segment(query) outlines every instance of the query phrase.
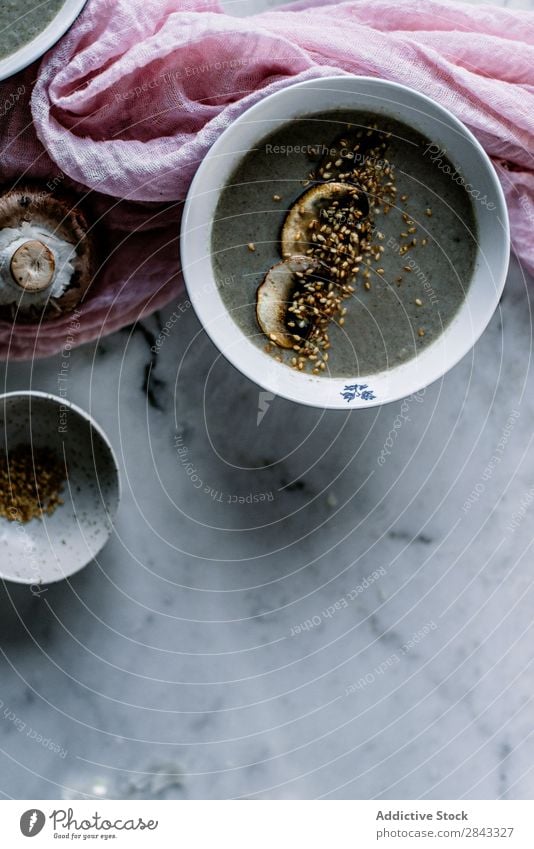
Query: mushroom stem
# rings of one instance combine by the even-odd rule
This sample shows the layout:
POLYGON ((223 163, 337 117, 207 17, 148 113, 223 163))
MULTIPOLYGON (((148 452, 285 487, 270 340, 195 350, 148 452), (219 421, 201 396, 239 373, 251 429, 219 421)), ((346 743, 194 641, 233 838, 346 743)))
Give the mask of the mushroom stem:
POLYGON ((28 240, 18 247, 13 254, 10 265, 11 276, 16 284, 25 291, 34 293, 44 291, 52 284, 55 272, 55 263, 54 254, 44 242, 36 240, 28 240))

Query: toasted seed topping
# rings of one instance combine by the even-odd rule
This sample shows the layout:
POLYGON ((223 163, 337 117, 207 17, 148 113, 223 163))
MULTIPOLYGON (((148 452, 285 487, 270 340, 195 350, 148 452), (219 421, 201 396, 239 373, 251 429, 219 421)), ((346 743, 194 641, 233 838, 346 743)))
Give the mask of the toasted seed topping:
MULTIPOLYGON (((315 376, 325 371, 330 347, 329 329, 332 321, 343 327, 347 313, 344 303, 354 294, 356 280, 362 280, 365 291, 371 291, 371 274, 385 275, 383 264, 386 236, 376 225, 378 215, 395 210, 401 213, 402 229, 395 252, 402 257, 417 246, 417 226, 409 211, 398 210, 395 169, 390 166, 385 157, 388 135, 376 133, 376 127, 360 131, 348 125, 344 137, 336 140, 329 158, 325 157, 302 184, 309 187, 289 210, 282 233, 282 255, 286 261, 298 256, 312 262, 313 267, 294 275, 295 287, 287 303, 285 323, 290 357, 286 362, 299 371, 308 368, 315 376), (363 143, 365 156, 359 155, 363 143)), ((405 264, 402 272, 413 273, 413 267, 405 264)), ((397 286, 401 285, 403 278, 401 274, 394 279, 397 286)), ((402 194, 399 201, 409 202, 409 194, 402 194)), ((426 334, 423 327, 416 330, 420 338, 426 334)), ((417 307, 423 306, 422 300, 418 298, 413 300, 417 307)), ((278 346, 283 333, 277 330, 278 346)), ((432 210, 427 207, 425 215, 432 216, 432 210)), ((427 238, 418 241, 423 245, 427 245, 427 238)), ((273 200, 281 199, 279 195, 274 195, 273 200)))

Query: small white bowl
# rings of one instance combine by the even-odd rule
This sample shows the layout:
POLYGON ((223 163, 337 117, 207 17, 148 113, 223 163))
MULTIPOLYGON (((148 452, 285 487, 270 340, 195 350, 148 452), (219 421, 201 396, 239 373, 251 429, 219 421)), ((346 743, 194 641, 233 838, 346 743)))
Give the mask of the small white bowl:
POLYGON ((224 356, 242 373, 268 391, 293 401, 321 408, 350 409, 381 405, 405 397, 422 389, 445 374, 471 349, 488 324, 498 304, 506 278, 509 260, 509 223, 504 195, 493 166, 481 146, 469 130, 447 110, 424 95, 402 85, 368 77, 340 76, 307 81, 289 86, 254 105, 229 126, 212 147, 200 166, 192 183, 185 206, 181 237, 182 266, 190 299, 204 328, 224 356), (478 231, 478 249, 474 273, 466 297, 457 314, 439 337, 408 362, 382 372, 345 378, 318 377, 294 370, 276 361, 250 341, 234 322, 219 293, 212 264, 211 241, 213 219, 220 195, 241 158, 281 124, 304 115, 342 108, 363 110, 390 117, 413 127, 446 152, 448 159, 487 203, 473 202, 478 231))
POLYGON ((0 80, 6 79, 22 70, 44 55, 68 30, 79 15, 86 4, 88 0, 65 0, 64 4, 49 24, 31 41, 23 45, 15 52, 5 57, 0 60, 0 80))
POLYGON ((60 496, 63 501, 51 515, 25 523, 0 517, 0 578, 18 583, 37 586, 58 581, 72 575, 90 562, 100 551, 108 539, 120 499, 120 483, 117 461, 107 437, 92 417, 66 400, 44 393, 31 391, 10 393, 0 396, 0 451, 6 452, 22 444, 39 448, 45 447, 65 459, 69 475, 60 496))

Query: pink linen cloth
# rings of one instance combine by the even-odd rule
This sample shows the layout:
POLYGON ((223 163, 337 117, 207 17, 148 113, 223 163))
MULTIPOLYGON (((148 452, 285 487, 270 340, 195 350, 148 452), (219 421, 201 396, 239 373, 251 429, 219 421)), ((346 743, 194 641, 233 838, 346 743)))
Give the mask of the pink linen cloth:
POLYGON ((98 222, 107 258, 75 318, 65 316, 34 327, 0 321, 0 357, 30 359, 61 351, 68 337, 75 345, 98 337, 139 319, 177 297, 181 288, 178 234, 183 201, 196 168, 220 133, 244 110, 264 96, 295 81, 342 72, 382 77, 409 85, 445 105, 473 131, 495 163, 509 203, 514 249, 528 270, 534 270, 534 14, 487 6, 471 6, 432 0, 353 0, 343 3, 304 0, 288 7, 242 19, 224 14, 212 0, 90 0, 78 21, 41 63, 0 85, 0 162, 3 181, 10 186, 35 178, 76 190, 85 200, 93 220, 98 222))

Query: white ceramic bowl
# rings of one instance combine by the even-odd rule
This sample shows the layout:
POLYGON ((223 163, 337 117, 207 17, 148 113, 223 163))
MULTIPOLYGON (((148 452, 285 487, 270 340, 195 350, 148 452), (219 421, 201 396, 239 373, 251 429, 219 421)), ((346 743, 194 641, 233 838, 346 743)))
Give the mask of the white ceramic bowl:
POLYGON ((88 0, 65 0, 64 4, 46 28, 36 36, 33 40, 22 46, 14 53, 0 60, 0 80, 6 79, 22 70, 44 55, 67 31, 79 15, 86 4, 88 0))
POLYGON ((120 485, 117 461, 106 435, 89 415, 66 400, 40 392, 16 392, 0 396, 0 451, 4 452, 23 444, 37 448, 46 447, 65 459, 69 477, 61 493, 63 503, 51 515, 25 523, 0 517, 0 578, 20 583, 37 586, 54 582, 70 576, 88 564, 100 551, 108 539, 120 499, 120 485))
POLYGON ((318 79, 295 84, 267 97, 249 109, 226 130, 212 147, 199 168, 189 191, 184 213, 181 238, 182 264, 189 296, 202 324, 218 348, 237 369, 268 391, 297 402, 322 408, 349 409, 380 405, 408 396, 440 378, 468 352, 483 332, 497 307, 505 281, 509 259, 509 224, 504 195, 491 162, 471 132, 447 110, 427 97, 402 85, 367 77, 339 76, 318 79), (480 198, 486 198, 486 203, 473 202, 478 229, 478 250, 473 278, 461 308, 442 334, 410 361, 382 372, 345 378, 318 377, 294 370, 274 359, 250 341, 237 326, 223 303, 215 281, 210 248, 213 218, 220 194, 242 156, 283 123, 293 118, 337 108, 359 109, 391 117, 411 126, 447 152, 447 157, 480 198))

